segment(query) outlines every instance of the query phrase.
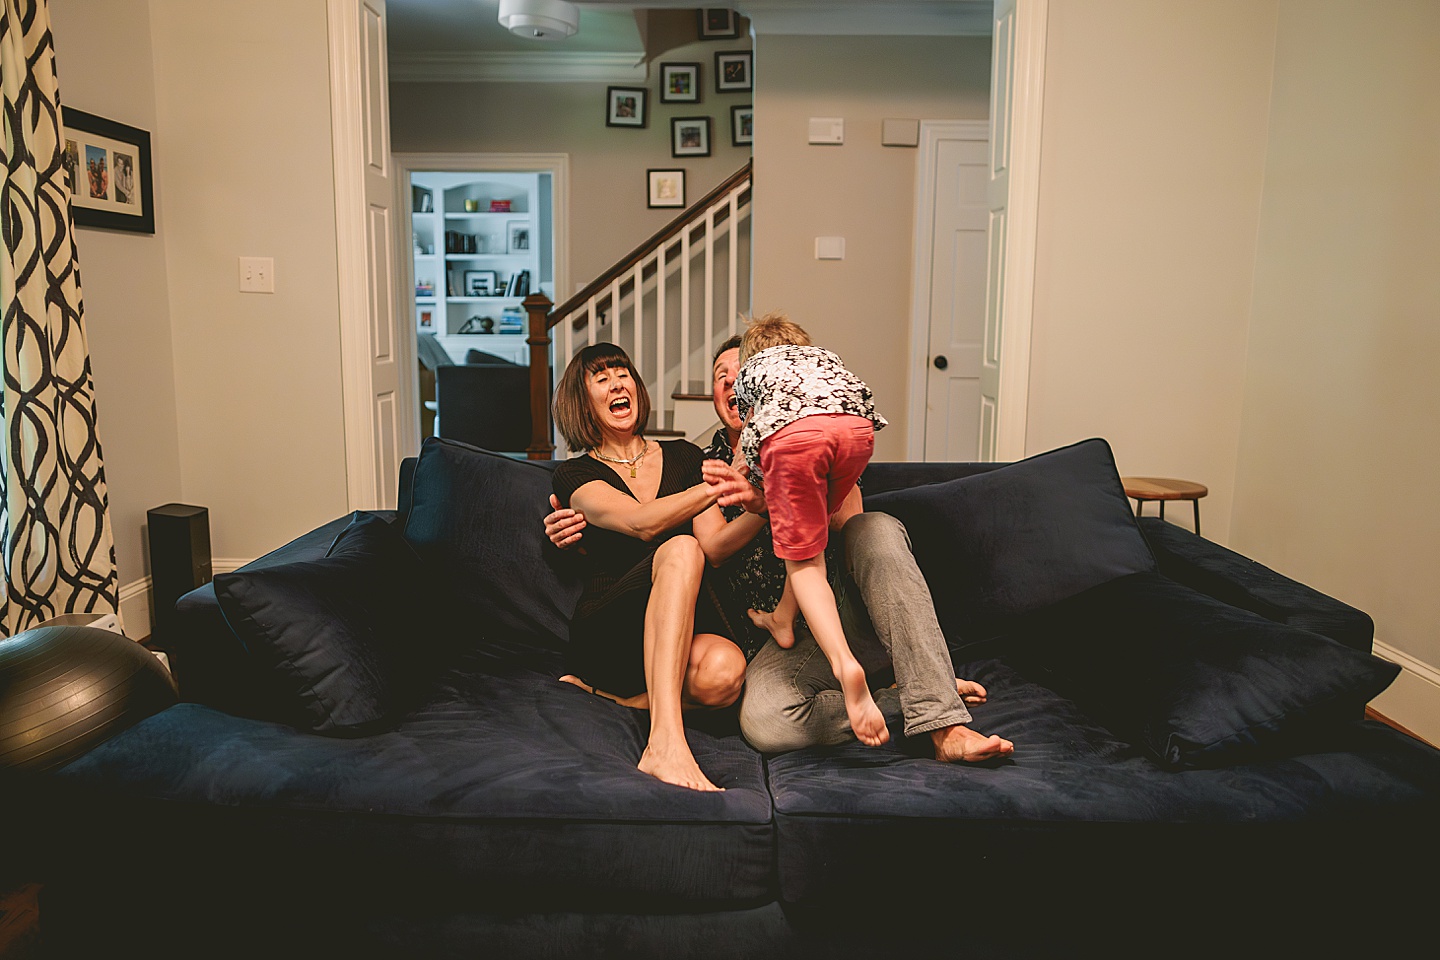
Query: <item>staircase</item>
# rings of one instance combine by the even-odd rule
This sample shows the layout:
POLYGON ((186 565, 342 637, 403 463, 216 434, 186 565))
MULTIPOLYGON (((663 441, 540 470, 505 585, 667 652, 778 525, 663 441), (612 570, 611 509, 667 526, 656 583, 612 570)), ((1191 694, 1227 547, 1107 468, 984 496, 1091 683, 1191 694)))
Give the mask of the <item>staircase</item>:
POLYGON ((533 294, 523 302, 529 316, 531 435, 529 459, 549 459, 571 453, 557 446, 550 410, 552 371, 557 375, 577 352, 594 343, 612 341, 627 351, 653 402, 650 436, 707 437, 716 422, 709 398, 709 378, 712 355, 720 343, 739 331, 739 318, 750 310, 750 241, 752 166, 748 163, 558 308, 543 294, 533 294))

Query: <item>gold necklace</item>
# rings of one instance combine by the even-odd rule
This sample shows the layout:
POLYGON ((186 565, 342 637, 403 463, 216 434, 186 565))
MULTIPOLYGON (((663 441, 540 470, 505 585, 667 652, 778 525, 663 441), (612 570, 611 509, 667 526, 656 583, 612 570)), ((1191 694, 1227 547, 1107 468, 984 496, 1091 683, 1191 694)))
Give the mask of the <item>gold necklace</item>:
POLYGON ((611 463, 625 465, 630 467, 629 474, 631 478, 637 478, 637 468, 648 451, 649 446, 648 442, 644 442, 641 452, 635 457, 629 459, 613 458, 605 455, 597 448, 591 451, 598 459, 611 463))

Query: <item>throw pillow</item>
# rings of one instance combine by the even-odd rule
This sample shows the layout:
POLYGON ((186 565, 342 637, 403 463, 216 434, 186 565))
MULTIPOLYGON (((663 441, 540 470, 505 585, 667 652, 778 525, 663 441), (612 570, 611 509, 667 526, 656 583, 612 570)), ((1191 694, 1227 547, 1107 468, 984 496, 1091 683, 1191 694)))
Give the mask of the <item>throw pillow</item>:
POLYGON ((939 620, 951 643, 984 639, 999 630, 1008 618, 1042 608, 1117 577, 1155 569, 1155 560, 1130 511, 1108 442, 1091 439, 975 475, 878 494, 866 498, 866 509, 890 513, 905 524, 919 565, 929 585, 939 620))
POLYGON ((415 468, 404 535, 437 576, 437 591, 457 602, 449 613, 456 628, 493 636, 516 633, 548 649, 561 650, 569 639, 569 625, 582 583, 567 567, 567 559, 544 538, 543 518, 550 512, 551 469, 531 461, 517 460, 454 441, 428 437, 424 442, 415 468))
POLYGON ((1401 668, 1321 635, 1273 621, 1208 596, 1157 574, 1141 574, 1107 583, 1023 620, 1014 633, 1016 663, 1039 676, 1121 737, 1142 747, 1167 768, 1212 767, 1240 762, 1288 748, 1302 738, 1320 736, 1334 723, 1355 720, 1365 703, 1388 687, 1401 668))
POLYGON ((416 664, 408 660, 403 649, 409 615, 430 589, 417 556, 391 524, 374 514, 356 512, 323 557, 217 575, 213 580, 219 605, 229 625, 263 669, 276 701, 289 708, 285 720, 316 732, 340 735, 364 734, 388 722, 398 708, 405 705, 416 664))

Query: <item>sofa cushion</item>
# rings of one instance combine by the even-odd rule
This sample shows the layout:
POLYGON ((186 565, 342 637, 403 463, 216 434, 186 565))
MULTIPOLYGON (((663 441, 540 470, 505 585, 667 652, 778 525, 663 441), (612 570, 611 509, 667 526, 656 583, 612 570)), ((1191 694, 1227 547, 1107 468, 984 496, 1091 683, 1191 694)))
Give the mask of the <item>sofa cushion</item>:
POLYGON ((454 441, 432 438, 424 440, 414 474, 410 507, 403 533, 435 575, 432 595, 453 597, 460 607, 453 615, 473 625, 469 629, 490 635, 515 630, 552 649, 561 649, 568 639, 568 624, 581 588, 580 578, 565 570, 565 560, 544 536, 543 519, 550 512, 551 470, 536 463, 517 460, 454 441))
POLYGON ((1364 704, 1385 689, 1400 672, 1398 666, 1309 631, 1280 623, 1232 606, 1156 574, 1141 574, 1106 583, 1026 619, 1014 634, 1016 662, 1031 668, 1119 735, 1141 746, 1168 768, 1215 767, 1281 753, 1303 742, 1312 744, 1339 723, 1356 718, 1364 704))
POLYGON ((326 734, 359 734, 385 723, 397 708, 405 705, 406 676, 420 661, 406 658, 400 646, 413 628, 413 601, 428 589, 418 557, 390 523, 375 515, 357 511, 322 558, 251 568, 214 577, 216 597, 227 622, 261 668, 261 678, 290 723, 326 734))
POLYGON ((1094 438, 972 476, 881 493, 867 498, 865 507, 893 514, 906 525, 917 561, 931 589, 939 620, 950 641, 985 639, 1010 617, 1039 609, 1118 577, 1155 568, 1155 560, 1132 515, 1108 443, 1094 438))
MULTIPOLYGON (((1024 889, 1027 900, 1043 888, 1093 892, 1113 906, 1117 880, 1149 876, 1170 892, 1167 917, 1174 917, 1173 883, 1203 864, 1222 876, 1288 837, 1319 844, 1347 823, 1374 832, 1378 820, 1412 827, 1431 824, 1440 771, 1435 750, 1379 723, 1357 721, 1340 725, 1305 755, 1255 757, 1252 762, 1222 768, 1169 770, 1092 719, 1079 704, 998 659, 957 663, 957 673, 986 685, 989 702, 971 708, 974 729, 1013 740, 1012 757, 979 764, 940 764, 927 757, 928 738, 902 739, 893 725, 891 743, 872 749, 854 742, 835 748, 810 748, 766 758, 775 813, 781 898, 788 902, 827 901, 853 911, 855 888, 873 884, 866 896, 891 891, 911 902, 927 885, 873 882, 900 864, 938 862, 970 864, 977 897, 1024 889), (1078 888, 1062 863, 1085 864, 1085 881, 1078 888)), ((954 886, 930 886, 953 917, 954 886)))
POLYGON ((665 784, 636 770, 648 737, 648 712, 629 709, 559 680, 560 656, 529 643, 479 641, 435 679, 426 698, 395 727, 363 738, 322 737, 272 723, 230 716, 199 705, 181 704, 67 767, 65 781, 106 811, 124 830, 85 823, 101 835, 153 836, 160 829, 173 845, 165 868, 173 874, 223 864, 228 873, 245 876, 268 871, 304 875, 319 891, 423 888, 476 909, 639 909, 647 912, 764 902, 773 898, 773 834, 762 760, 741 738, 687 727, 687 739, 700 766, 724 792, 697 792, 665 784))

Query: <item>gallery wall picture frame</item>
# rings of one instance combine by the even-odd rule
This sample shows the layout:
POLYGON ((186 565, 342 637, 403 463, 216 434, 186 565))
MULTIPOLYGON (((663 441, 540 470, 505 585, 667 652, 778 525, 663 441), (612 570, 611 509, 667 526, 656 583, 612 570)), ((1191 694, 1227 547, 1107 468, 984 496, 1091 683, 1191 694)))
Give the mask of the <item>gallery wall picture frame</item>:
POLYGON ((717 93, 748 92, 753 89, 753 58, 752 51, 724 51, 715 53, 715 80, 717 93))
POLYGON ((731 110, 731 123, 732 145, 739 147, 753 144, 753 119, 754 111, 752 103, 743 105, 732 105, 731 110))
POLYGON ((527 220, 516 220, 507 222, 507 253, 513 254, 518 253, 529 253, 531 249, 531 223, 527 220))
POLYGON ((659 208, 685 208, 685 169, 647 169, 647 207, 652 209, 659 208))
POLYGON ((671 121, 671 148, 673 157, 707 157, 711 155, 711 118, 707 116, 674 118, 671 121))
POLYGON ((611 86, 607 88, 606 125, 616 127, 645 128, 648 121, 648 90, 644 88, 611 86))
POLYGON ((471 297, 488 297, 497 295, 498 275, 497 271, 491 270, 465 270, 464 275, 464 296, 471 297))
POLYGON ((701 40, 736 39, 740 37, 739 18, 735 10, 724 8, 701 8, 697 10, 698 20, 698 35, 701 40))
POLYGON ((698 103, 701 99, 700 63, 662 62, 660 66, 660 99, 662 103, 698 103))
POLYGON ((76 225, 150 234, 155 233, 152 165, 150 135, 146 131, 65 106, 62 110, 63 159, 72 193, 72 213, 76 225))

